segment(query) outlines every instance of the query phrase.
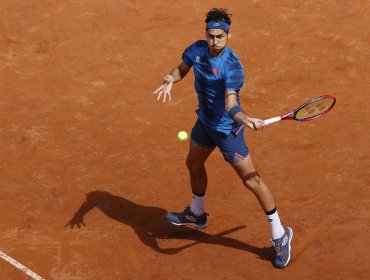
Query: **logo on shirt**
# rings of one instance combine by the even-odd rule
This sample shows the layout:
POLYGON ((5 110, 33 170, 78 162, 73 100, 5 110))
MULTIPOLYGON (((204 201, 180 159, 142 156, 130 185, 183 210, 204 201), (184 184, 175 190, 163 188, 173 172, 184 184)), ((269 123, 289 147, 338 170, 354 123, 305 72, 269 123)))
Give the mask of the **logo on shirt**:
POLYGON ((219 69, 215 68, 213 68, 212 71, 215 75, 216 74, 219 72, 219 69))
POLYGON ((198 64, 200 61, 200 57, 198 56, 196 56, 195 60, 198 64))

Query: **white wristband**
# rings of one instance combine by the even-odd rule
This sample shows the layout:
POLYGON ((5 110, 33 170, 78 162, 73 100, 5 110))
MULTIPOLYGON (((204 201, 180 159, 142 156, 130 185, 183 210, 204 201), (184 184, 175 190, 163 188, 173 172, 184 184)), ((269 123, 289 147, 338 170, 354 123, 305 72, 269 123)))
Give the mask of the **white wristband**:
POLYGON ((165 76, 165 80, 166 78, 170 79, 170 83, 174 83, 174 78, 170 75, 169 74, 165 76))

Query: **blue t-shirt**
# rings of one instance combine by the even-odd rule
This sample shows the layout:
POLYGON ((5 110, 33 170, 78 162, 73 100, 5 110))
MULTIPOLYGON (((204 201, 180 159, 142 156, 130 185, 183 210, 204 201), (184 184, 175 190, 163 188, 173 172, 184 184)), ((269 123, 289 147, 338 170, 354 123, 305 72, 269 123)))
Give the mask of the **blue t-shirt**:
MULTIPOLYGON (((206 40, 200 40, 188 47, 183 53, 182 57, 183 63, 189 66, 193 66, 195 79, 195 88, 198 96, 199 106, 197 110, 197 114, 202 123, 210 128, 224 133, 228 135, 231 131, 236 129, 241 125, 230 118, 225 110, 225 91, 232 90, 239 92, 244 83, 244 73, 243 68, 237 56, 230 48, 226 47, 223 53, 218 57, 211 57, 208 53, 208 45, 206 40)), ((240 105, 240 100, 238 96, 238 102, 240 105)))

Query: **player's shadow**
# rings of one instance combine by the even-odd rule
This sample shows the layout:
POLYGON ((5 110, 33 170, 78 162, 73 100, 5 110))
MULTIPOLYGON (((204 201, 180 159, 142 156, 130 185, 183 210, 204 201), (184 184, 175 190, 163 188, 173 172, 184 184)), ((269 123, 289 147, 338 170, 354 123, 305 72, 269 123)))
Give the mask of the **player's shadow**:
POLYGON ((170 254, 174 254, 200 243, 214 244, 245 251, 252 253, 265 260, 272 260, 273 256, 273 252, 271 247, 263 248, 259 248, 225 236, 230 233, 244 228, 246 226, 240 226, 229 229, 214 235, 190 228, 173 226, 165 221, 164 216, 167 211, 158 207, 142 206, 122 197, 116 196, 104 191, 94 191, 86 194, 86 200, 80 207, 66 226, 71 228, 85 226, 83 219, 86 214, 92 209, 96 207, 109 217, 117 221, 132 227, 137 235, 143 243, 159 253, 170 254), (193 242, 183 246, 175 248, 160 248, 157 241, 159 239, 168 239, 170 238, 177 239, 192 240, 193 242))

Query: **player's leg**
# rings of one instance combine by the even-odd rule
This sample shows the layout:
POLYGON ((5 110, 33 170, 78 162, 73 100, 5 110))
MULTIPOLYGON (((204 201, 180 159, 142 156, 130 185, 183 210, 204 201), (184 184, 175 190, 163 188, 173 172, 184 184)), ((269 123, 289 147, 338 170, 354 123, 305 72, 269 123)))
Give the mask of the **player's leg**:
POLYGON ((190 177, 191 188, 193 193, 201 195, 206 193, 207 185, 207 173, 205 167, 205 163, 207 159, 212 152, 214 148, 202 146, 194 141, 196 140, 191 139, 190 144, 189 152, 186 161, 186 165, 188 169, 190 177))
POLYGON ((266 215, 269 222, 271 230, 272 242, 277 252, 275 260, 275 265, 280 268, 286 267, 291 257, 291 248, 290 244, 293 236, 293 232, 290 228, 282 226, 275 204, 273 196, 270 190, 265 182, 258 173, 255 168, 248 150, 245 144, 243 132, 245 131, 243 130, 237 135, 232 133, 227 136, 220 136, 217 143, 226 161, 230 163, 233 168, 239 176, 246 187, 254 193, 266 215))
POLYGON ((275 207, 275 202, 272 193, 263 179, 258 173, 255 168, 252 161, 251 156, 248 154, 245 158, 236 162, 230 164, 241 179, 243 183, 248 189, 252 191, 258 200, 261 206, 266 213, 274 209, 275 207))
POLYGON ((178 226, 183 225, 188 225, 199 228, 205 228, 207 225, 207 213, 205 213, 205 195, 207 187, 207 173, 205 167, 205 162, 214 149, 215 145, 204 130, 203 126, 198 119, 192 131, 190 145, 186 163, 189 172, 192 194, 192 201, 191 206, 185 208, 184 212, 171 212, 166 214, 167 220, 171 223, 178 226))

